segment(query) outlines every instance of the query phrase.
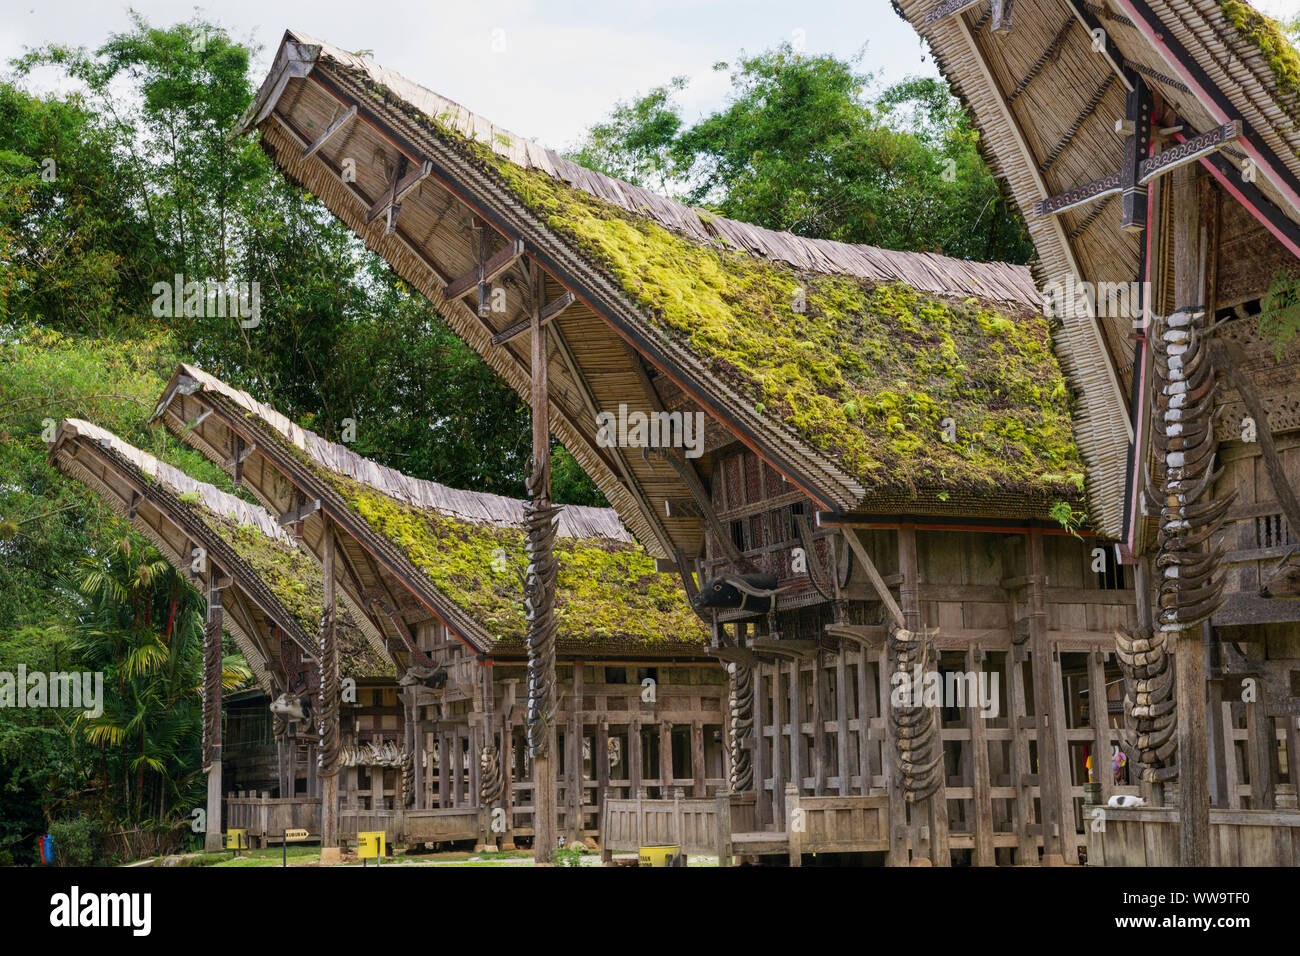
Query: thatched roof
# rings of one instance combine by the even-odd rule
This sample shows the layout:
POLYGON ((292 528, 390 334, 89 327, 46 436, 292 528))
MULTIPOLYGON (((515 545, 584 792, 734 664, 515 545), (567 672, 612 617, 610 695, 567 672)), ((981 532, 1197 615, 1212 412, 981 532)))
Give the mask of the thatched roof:
POLYGON ((238 129, 262 131, 264 145, 287 175, 307 186, 440 309, 449 324, 527 399, 527 335, 494 344, 491 337, 514 325, 523 311, 523 283, 507 271, 495 283, 506 292, 506 313, 482 318, 462 300, 447 301, 448 285, 480 262, 471 219, 487 225, 489 256, 522 241, 524 257, 546 268, 549 299, 570 291, 577 301, 549 326, 556 354, 551 373, 553 428, 648 548, 697 554, 702 531, 698 519, 665 513, 665 502, 689 494, 676 474, 596 441, 597 411, 701 408, 711 419, 713 444, 740 439, 823 506, 889 512, 1045 517, 1052 501, 1079 495, 1070 475, 1081 471, 1069 431, 1069 405, 1028 269, 800 238, 704 214, 630 185, 587 171, 382 67, 301 34, 287 32, 272 71, 238 129), (391 229, 382 213, 395 180, 410 184, 391 229), (944 441, 943 419, 955 419, 957 442, 944 441))
MULTIPOLYGON (((896 0, 896 7, 928 41, 945 75, 972 112, 989 159, 1021 207, 1037 248, 1042 284, 1131 282, 1141 274, 1144 233, 1120 231, 1121 202, 1113 198, 1075 207, 1057 215, 1038 215, 1036 203, 1114 173, 1120 167, 1124 137, 1115 124, 1125 116, 1126 85, 1114 67, 1130 69, 1176 111, 1188 134, 1205 132, 1236 118, 1244 122, 1245 136, 1223 152, 1238 167, 1249 157, 1258 174, 1253 184, 1283 217, 1300 222, 1300 58, 1268 20, 1237 0, 1110 0, 1102 4, 1061 0, 1015 5, 1010 32, 991 33, 989 0, 938 18, 940 0, 896 0), (1095 50, 1093 28, 1102 29, 1110 44, 1107 56, 1095 50)), ((1056 346, 1065 373, 1078 394, 1075 433, 1084 458, 1094 517, 1105 534, 1119 538, 1124 517, 1129 447, 1133 437, 1130 398, 1135 372, 1133 315, 1098 317, 1068 302, 1056 346)))
MULTIPOLYGON (((303 545, 319 559, 321 536, 319 511, 327 512, 341 530, 345 573, 340 575, 339 587, 370 608, 382 626, 393 627, 389 608, 411 624, 432 614, 479 654, 506 654, 521 648, 524 631, 522 577, 526 564, 522 502, 497 495, 456 490, 384 467, 293 423, 273 409, 192 366, 179 367, 155 413, 176 435, 232 470, 234 437, 255 448, 241 463, 241 482, 279 514, 302 498, 319 499, 322 506, 304 521, 303 545)), ((708 635, 675 577, 656 571, 654 559, 636 544, 613 510, 568 505, 559 520, 557 607, 560 650, 586 654, 604 651, 651 657, 698 653, 708 635)))
MULTIPOLYGON (((59 470, 88 486, 155 544, 163 556, 180 571, 190 574, 195 546, 207 550, 208 564, 197 576, 205 594, 214 567, 231 580, 224 600, 225 624, 264 690, 273 694, 272 684, 282 686, 286 675, 278 670, 281 635, 297 643, 306 655, 314 658, 323 598, 320 571, 265 510, 189 476, 92 423, 70 418, 61 423, 51 448, 50 460, 59 470)), ((374 629, 367 634, 357 622, 359 617, 344 606, 341 615, 341 669, 345 677, 393 676, 393 668, 374 629)))

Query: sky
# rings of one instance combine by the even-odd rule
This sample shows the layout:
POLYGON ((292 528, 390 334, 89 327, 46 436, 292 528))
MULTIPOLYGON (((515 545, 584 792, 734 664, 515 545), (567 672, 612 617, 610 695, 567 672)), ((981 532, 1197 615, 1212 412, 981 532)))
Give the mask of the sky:
MULTIPOLYGON (((845 59, 863 51, 861 66, 883 86, 915 75, 938 76, 915 33, 886 0, 599 0, 458 0, 228 0, 204 6, 164 0, 0 0, 0 72, 26 48, 53 43, 94 48, 112 32, 128 29, 130 7, 158 26, 189 19, 196 9, 225 27, 235 38, 262 44, 254 75, 263 77, 284 29, 291 27, 351 51, 370 50, 374 60, 518 133, 559 149, 572 145, 619 100, 627 100, 680 74, 692 81, 679 98, 688 121, 724 105, 728 81, 713 65, 787 41, 812 53, 830 53, 845 59)), ((1255 6, 1276 17, 1300 13, 1300 0, 1255 0, 1255 6)), ((57 91, 67 83, 45 70, 26 81, 37 92, 57 91)))

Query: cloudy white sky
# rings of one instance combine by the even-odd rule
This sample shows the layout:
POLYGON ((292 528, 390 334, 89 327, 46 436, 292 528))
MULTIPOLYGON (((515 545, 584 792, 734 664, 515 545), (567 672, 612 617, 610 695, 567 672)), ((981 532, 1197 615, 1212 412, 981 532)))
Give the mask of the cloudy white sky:
MULTIPOLYGON (((262 44, 257 76, 261 77, 284 29, 291 27, 350 50, 371 49, 377 61, 515 131, 558 148, 571 144, 618 99, 627 99, 682 73, 693 81, 681 99, 689 119, 724 102, 727 75, 711 70, 715 62, 734 59, 741 49, 755 53, 784 40, 803 43, 807 50, 850 57, 865 47, 863 66, 886 84, 911 75, 937 75, 914 33, 885 0, 474 0, 223 0, 196 8, 238 37, 262 44)), ((6 63, 27 48, 53 42, 96 47, 110 32, 127 29, 129 6, 159 26, 190 18, 196 5, 164 0, 4 0, 0 31, 0 62, 6 63)), ((1275 16, 1300 12, 1300 0, 1256 0, 1256 5, 1275 16)), ((39 73, 29 84, 42 91, 57 87, 53 76, 39 73)))

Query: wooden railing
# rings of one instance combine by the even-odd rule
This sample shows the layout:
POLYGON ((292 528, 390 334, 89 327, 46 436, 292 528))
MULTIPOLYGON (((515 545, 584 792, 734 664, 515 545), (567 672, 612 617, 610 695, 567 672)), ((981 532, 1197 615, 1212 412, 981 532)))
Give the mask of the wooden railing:
POLYGON ((651 845, 678 845, 686 855, 718 855, 721 867, 731 864, 731 796, 723 793, 713 798, 684 798, 679 794, 670 799, 607 799, 602 820, 601 846, 602 860, 608 862, 614 852, 638 851, 640 847, 651 845))
POLYGON ((802 796, 789 784, 786 791, 787 828, 790 865, 799 866, 803 853, 862 852, 887 851, 889 847, 888 811, 889 797, 884 794, 873 796, 802 796))
POLYGON ((389 810, 341 809, 339 817, 340 838, 354 841, 358 832, 384 831, 388 843, 431 843, 479 840, 487 823, 477 807, 415 810, 389 810))
MULTIPOLYGON (((1173 807, 1148 807, 1127 809, 1100 807, 1100 815, 1088 821, 1088 864, 1094 866, 1170 866, 1180 864, 1178 810, 1173 807)), ((1210 808, 1210 853, 1212 866, 1234 867, 1251 866, 1300 866, 1300 810, 1250 810, 1210 808)))
POLYGON ((262 842, 268 837, 280 836, 286 829, 305 829, 314 836, 320 832, 320 799, 303 797, 287 798, 278 798, 243 796, 226 797, 226 829, 245 829, 249 838, 262 842))

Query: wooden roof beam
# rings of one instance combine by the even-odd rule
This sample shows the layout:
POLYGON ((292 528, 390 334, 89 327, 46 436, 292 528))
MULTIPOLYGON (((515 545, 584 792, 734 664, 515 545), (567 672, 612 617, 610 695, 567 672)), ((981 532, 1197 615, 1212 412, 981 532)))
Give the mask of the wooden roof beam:
POLYGON ((406 172, 407 162, 406 157, 402 155, 388 187, 383 196, 371 205, 368 211, 366 220, 367 225, 383 214, 388 213, 388 232, 395 228, 396 216, 403 198, 413 190, 432 173, 432 162, 424 161, 416 169, 406 172))
POLYGON ((1041 171, 1046 174, 1065 149, 1072 141, 1088 118, 1092 116, 1109 90, 1114 81, 1114 76, 1107 76, 1076 118, 1067 129, 1060 140, 1049 152, 1041 164, 1041 171))
MULTIPOLYGON (((575 302, 576 298, 572 292, 565 291, 562 295, 553 300, 542 309, 541 318, 541 324, 543 328, 556 318, 575 302)), ((529 331, 531 327, 531 319, 525 318, 513 324, 502 331, 492 336, 491 341, 492 346, 499 346, 529 331)))
POLYGON ((490 282, 515 264, 525 254, 525 245, 523 239, 514 239, 487 260, 449 283, 444 293, 445 298, 450 302, 461 298, 469 292, 490 282))
POLYGON ((304 149, 301 159, 306 160, 316 153, 346 125, 357 115, 357 106, 353 104, 337 119, 309 146, 304 149))
MULTIPOLYGON (((927 26, 947 17, 959 14, 979 4, 983 0, 946 0, 934 7, 926 13, 925 22, 927 26)), ((1000 0, 995 0, 996 4, 1000 0)))
MULTIPOLYGON (((1182 165, 1199 160, 1221 149, 1241 136, 1241 121, 1234 121, 1181 142, 1177 146, 1137 162, 1135 168, 1128 166, 1129 156, 1125 157, 1125 168, 1094 181, 1039 201, 1035 207, 1038 215, 1056 215, 1115 193, 1125 192, 1126 212, 1125 222, 1130 223, 1130 228, 1141 228, 1145 223, 1145 186, 1155 179, 1182 165), (1131 202, 1133 206, 1142 205, 1143 211, 1140 217, 1135 212, 1130 216, 1127 207, 1131 202), (1126 171, 1131 180, 1126 184, 1126 171)), ((1129 139, 1134 140, 1131 156, 1136 160, 1141 137, 1140 130, 1129 139)))
POLYGON ((1116 47, 1100 22, 1083 4, 1080 0, 1063 0, 1076 18, 1092 36, 1092 49, 1103 57, 1115 75, 1125 84, 1126 90, 1132 91, 1133 87, 1132 81, 1125 71, 1126 62, 1123 56, 1116 47))

